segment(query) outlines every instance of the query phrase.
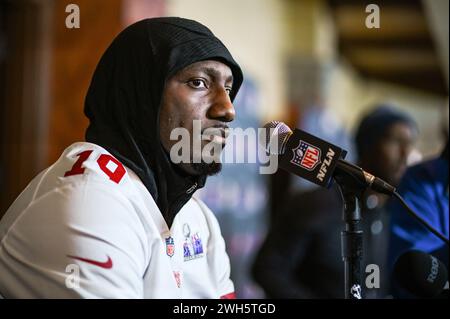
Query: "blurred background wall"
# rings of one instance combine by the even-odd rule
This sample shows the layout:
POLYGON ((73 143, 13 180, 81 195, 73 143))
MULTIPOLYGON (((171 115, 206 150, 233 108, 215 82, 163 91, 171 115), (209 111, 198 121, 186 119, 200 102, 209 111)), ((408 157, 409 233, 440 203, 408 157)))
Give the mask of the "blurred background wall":
MULTIPOLYGON (((143 18, 159 16, 178 16, 195 19, 205 24, 225 43, 242 67, 245 75, 244 87, 236 102, 239 127, 257 127, 269 120, 282 120, 293 126, 298 126, 346 147, 352 156, 352 134, 360 115, 377 103, 390 103, 410 113, 419 124, 420 136, 413 161, 439 153, 445 138, 444 127, 448 126, 448 0, 389 0, 367 2, 352 0, 231 0, 225 1, 195 0, 4 0, 0 2, 0 141, 0 217, 33 176, 56 160, 64 149, 73 142, 83 140, 87 121, 83 114, 83 102, 92 74, 101 55, 118 32, 128 25, 143 18), (366 28, 367 3, 376 3, 380 9, 380 28, 366 28), (70 3, 78 5, 80 12, 80 28, 68 29, 65 23, 68 14, 65 10, 70 3)), ((271 177, 258 175, 255 164, 225 167, 222 176, 210 180, 201 195, 217 214, 230 252, 234 279, 239 297, 263 297, 261 290, 253 283, 248 271, 254 253, 265 234, 269 214, 275 210, 279 194, 293 187, 304 187, 299 179, 284 175, 281 186, 271 177)))

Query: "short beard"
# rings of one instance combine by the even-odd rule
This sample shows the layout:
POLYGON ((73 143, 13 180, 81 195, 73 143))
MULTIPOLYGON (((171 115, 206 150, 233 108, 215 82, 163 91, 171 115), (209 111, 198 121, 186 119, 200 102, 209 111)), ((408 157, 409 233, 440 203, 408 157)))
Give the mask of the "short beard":
POLYGON ((200 162, 202 163, 192 163, 191 166, 193 170, 194 170, 196 174, 201 175, 212 176, 217 174, 221 171, 222 167, 222 163, 218 162, 214 162, 210 163, 200 162))

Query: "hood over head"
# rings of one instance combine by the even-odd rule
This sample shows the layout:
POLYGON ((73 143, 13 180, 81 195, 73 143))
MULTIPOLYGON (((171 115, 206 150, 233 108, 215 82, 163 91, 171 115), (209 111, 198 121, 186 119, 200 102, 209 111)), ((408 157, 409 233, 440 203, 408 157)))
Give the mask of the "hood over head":
POLYGON ((159 132, 159 116, 162 96, 166 81, 173 75, 190 64, 205 60, 217 60, 230 67, 234 79, 230 97, 233 102, 243 80, 242 71, 222 42, 207 28, 196 21, 173 17, 145 19, 128 27, 119 34, 105 52, 97 66, 87 93, 84 111, 90 122, 86 132, 86 141, 102 146, 137 174, 154 199, 166 220, 170 225, 176 214, 192 195, 193 190, 203 187, 207 176, 189 176, 171 162, 161 143, 159 132))

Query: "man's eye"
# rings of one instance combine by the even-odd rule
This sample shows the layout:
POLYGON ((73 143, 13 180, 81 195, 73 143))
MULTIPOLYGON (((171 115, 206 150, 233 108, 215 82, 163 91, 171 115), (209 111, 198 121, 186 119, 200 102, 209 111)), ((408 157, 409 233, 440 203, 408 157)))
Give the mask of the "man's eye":
POLYGON ((197 88, 205 88, 207 87, 205 81, 201 79, 195 79, 190 81, 189 82, 189 83, 192 87, 197 88))
POLYGON ((225 89, 228 95, 230 95, 232 91, 232 88, 230 87, 226 87, 225 89))

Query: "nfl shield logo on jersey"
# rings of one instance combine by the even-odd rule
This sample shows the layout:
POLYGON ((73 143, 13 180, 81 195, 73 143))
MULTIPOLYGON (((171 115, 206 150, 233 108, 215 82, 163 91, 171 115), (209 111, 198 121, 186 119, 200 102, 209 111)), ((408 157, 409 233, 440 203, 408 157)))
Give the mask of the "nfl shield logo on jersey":
POLYGON ((165 239, 166 245, 166 254, 170 257, 172 257, 174 254, 174 247, 175 249, 174 241, 172 237, 168 237, 165 239))
POLYGON ((291 163, 301 167, 310 171, 314 170, 320 162, 321 150, 318 148, 304 141, 300 140, 299 144, 296 148, 292 149, 293 155, 292 160, 291 158, 291 163))

